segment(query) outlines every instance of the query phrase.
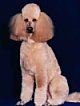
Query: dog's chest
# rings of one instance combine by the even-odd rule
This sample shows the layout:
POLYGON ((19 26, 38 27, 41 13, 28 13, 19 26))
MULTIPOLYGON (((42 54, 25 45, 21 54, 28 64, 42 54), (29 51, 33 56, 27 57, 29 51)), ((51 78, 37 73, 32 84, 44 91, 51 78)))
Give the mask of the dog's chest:
POLYGON ((45 60, 46 58, 45 54, 46 56, 45 45, 46 44, 38 43, 31 43, 23 42, 20 49, 20 59, 23 63, 21 63, 21 65, 24 64, 23 65, 25 69, 26 70, 30 70, 30 72, 35 73, 36 67, 38 62, 39 64, 40 62, 41 67, 45 66, 42 64, 46 63, 43 61, 47 61, 45 60))
POLYGON ((27 57, 31 58, 35 56, 41 51, 43 47, 42 48, 43 45, 42 44, 32 43, 23 42, 21 46, 20 51, 21 56, 29 56, 27 57))

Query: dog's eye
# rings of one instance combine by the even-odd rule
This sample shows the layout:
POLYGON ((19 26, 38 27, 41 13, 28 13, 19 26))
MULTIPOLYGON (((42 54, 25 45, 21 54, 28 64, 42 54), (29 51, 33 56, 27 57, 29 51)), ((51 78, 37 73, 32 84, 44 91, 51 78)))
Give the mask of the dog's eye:
POLYGON ((23 20, 26 22, 28 22, 28 18, 27 18, 23 20))
POLYGON ((33 22, 37 21, 35 18, 32 20, 33 22))

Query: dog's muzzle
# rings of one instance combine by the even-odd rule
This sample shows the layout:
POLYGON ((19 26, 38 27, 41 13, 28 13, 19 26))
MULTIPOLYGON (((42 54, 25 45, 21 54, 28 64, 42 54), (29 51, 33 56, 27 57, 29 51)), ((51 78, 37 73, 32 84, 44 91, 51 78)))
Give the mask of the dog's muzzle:
POLYGON ((29 33, 33 33, 33 28, 31 27, 27 27, 27 32, 29 33))

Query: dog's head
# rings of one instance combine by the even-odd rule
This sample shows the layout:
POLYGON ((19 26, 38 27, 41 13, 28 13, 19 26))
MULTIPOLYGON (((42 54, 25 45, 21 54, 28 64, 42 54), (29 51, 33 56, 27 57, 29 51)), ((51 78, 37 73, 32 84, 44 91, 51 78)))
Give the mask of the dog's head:
POLYGON ((53 30, 53 25, 51 20, 49 16, 42 12, 41 11, 38 5, 31 3, 32 4, 28 4, 22 8, 22 13, 19 13, 12 17, 10 24, 11 36, 10 35, 11 39, 18 41, 21 40, 27 40, 28 38, 29 37, 35 41, 38 42, 43 42, 47 41, 53 37, 53 32, 54 28, 53 30))

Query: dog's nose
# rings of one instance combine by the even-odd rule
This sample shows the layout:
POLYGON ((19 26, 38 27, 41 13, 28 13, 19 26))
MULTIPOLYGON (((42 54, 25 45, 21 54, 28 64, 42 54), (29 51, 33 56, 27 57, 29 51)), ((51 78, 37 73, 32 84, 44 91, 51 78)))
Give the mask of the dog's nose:
POLYGON ((27 27, 27 29, 28 33, 32 33, 33 32, 33 28, 31 27, 27 27))

